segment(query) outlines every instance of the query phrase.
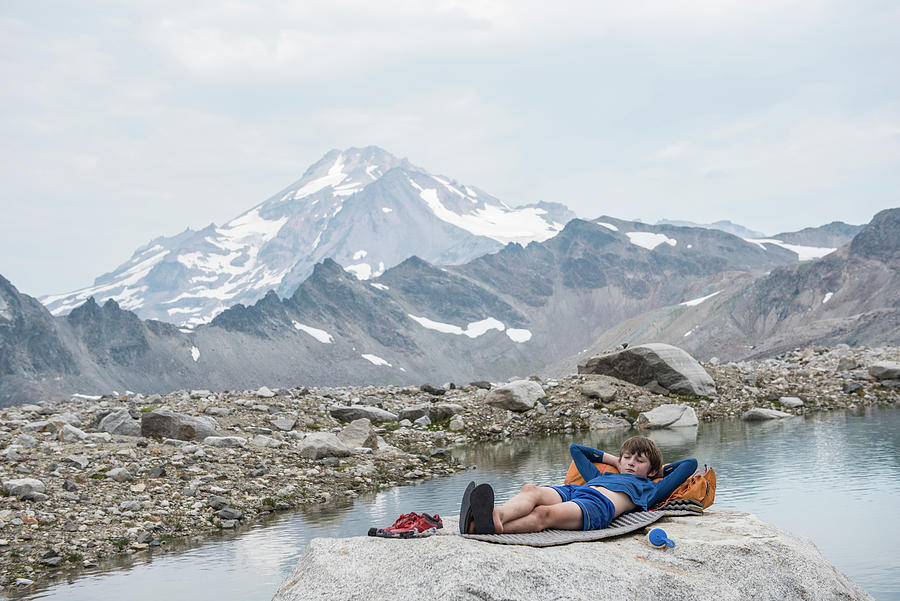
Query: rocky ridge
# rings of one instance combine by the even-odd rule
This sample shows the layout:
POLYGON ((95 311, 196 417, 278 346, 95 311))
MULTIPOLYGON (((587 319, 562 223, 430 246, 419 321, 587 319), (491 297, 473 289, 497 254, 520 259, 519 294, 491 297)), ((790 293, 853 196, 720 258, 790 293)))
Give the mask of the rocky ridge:
POLYGON ((502 386, 477 381, 465 386, 302 388, 227 392, 181 391, 165 395, 83 398, 6 408, 0 412, 0 478, 5 496, 0 498, 0 583, 10 587, 52 577, 63 568, 89 567, 117 554, 146 553, 173 540, 241 527, 276 512, 396 486, 466 469, 453 459, 453 447, 484 441, 616 427, 629 428, 636 422, 652 427, 653 409, 681 404, 703 421, 742 416, 754 409, 775 411, 769 418, 878 404, 895 405, 900 399, 900 382, 895 377, 900 348, 852 348, 842 345, 832 348, 803 348, 763 361, 702 365, 715 380, 717 396, 706 398, 677 396, 600 375, 575 375, 543 382, 534 377, 502 386), (158 430, 161 415, 185 418, 172 430, 158 430))

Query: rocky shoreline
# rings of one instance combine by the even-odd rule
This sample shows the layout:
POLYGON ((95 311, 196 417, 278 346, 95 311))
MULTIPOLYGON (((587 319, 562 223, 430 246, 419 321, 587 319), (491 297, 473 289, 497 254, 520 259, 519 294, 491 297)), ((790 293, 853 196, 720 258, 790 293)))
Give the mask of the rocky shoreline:
POLYGON ((150 552, 180 539, 243 527, 277 512, 397 486, 466 469, 453 459, 452 447, 480 442, 613 427, 630 427, 660 405, 682 405, 704 422, 733 417, 764 419, 872 405, 896 405, 900 397, 897 378, 871 371, 877 363, 900 361, 900 348, 851 348, 842 345, 832 348, 801 348, 772 359, 704 366, 715 382, 717 397, 703 398, 672 395, 655 383, 641 387, 601 375, 574 375, 544 382, 533 378, 502 387, 481 382, 460 386, 381 386, 216 392, 180 391, 164 395, 101 397, 74 396, 70 401, 9 407, 0 410, 0 478, 5 496, 0 497, 0 582, 7 592, 54 578, 63 570, 90 567, 115 556, 150 552))

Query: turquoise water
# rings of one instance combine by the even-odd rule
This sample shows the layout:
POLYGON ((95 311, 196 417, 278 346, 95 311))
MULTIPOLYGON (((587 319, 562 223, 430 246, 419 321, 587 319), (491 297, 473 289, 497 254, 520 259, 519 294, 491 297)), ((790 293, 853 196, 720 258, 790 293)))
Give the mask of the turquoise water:
MULTIPOLYGON (((811 538, 826 558, 879 601, 900 601, 900 554, 896 549, 900 528, 896 515, 900 493, 900 408, 873 408, 820 414, 774 422, 747 424, 735 420, 702 425, 697 429, 652 432, 668 461, 691 456, 715 468, 719 480, 715 507, 749 512, 786 530, 811 538)), ((77 579, 30 592, 21 598, 91 601, 178 599, 230 601, 269 600, 311 538, 365 535, 369 527, 388 525, 401 513, 414 511, 456 515, 461 491, 470 479, 492 482, 500 501, 513 495, 524 482, 559 483, 568 465, 568 443, 575 441, 615 451, 627 433, 585 433, 574 436, 552 437, 536 441, 491 444, 453 451, 459 461, 477 468, 467 472, 359 498, 346 506, 317 506, 277 518, 236 535, 227 535, 192 548, 133 559, 130 564, 78 575, 77 579)))

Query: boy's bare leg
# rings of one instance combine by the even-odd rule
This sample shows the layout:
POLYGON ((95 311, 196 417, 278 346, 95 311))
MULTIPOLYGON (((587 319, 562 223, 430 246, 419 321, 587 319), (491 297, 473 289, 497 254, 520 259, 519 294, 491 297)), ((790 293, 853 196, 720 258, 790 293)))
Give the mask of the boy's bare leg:
POLYGON ((553 488, 526 484, 519 493, 498 508, 495 508, 493 513, 495 532, 500 533, 507 531, 506 524, 524 517, 532 513, 536 507, 562 504, 562 498, 553 488))
POLYGON ((528 515, 503 523, 503 533, 518 533, 539 532, 548 528, 555 528, 571 530, 582 530, 584 522, 583 513, 581 507, 575 503, 571 502, 562 502, 550 505, 537 505, 528 515))

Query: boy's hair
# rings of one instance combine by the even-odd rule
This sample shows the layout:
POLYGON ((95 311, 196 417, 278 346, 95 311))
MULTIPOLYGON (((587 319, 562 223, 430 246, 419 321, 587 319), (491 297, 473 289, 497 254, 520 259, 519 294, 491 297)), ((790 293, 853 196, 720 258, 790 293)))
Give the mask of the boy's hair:
POLYGON ((642 454, 646 456, 650 463, 650 469, 649 473, 656 477, 661 476, 662 462, 662 453, 654 441, 649 438, 641 436, 635 436, 626 440, 622 445, 619 452, 620 457, 626 452, 636 455, 642 454))

